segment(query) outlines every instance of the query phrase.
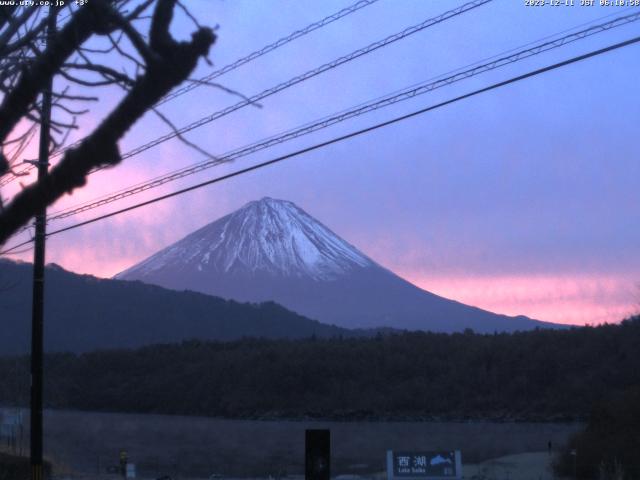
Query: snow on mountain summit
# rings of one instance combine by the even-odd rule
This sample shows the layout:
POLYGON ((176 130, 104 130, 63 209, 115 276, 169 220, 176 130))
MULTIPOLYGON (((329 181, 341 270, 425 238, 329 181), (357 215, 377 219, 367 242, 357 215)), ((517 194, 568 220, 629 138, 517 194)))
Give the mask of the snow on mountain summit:
MULTIPOLYGON (((453 332, 470 328, 484 332, 523 330, 547 325, 524 317, 507 317, 454 301, 421 289, 374 262, 291 202, 269 198, 252 202, 185 237, 118 275, 118 279, 142 282, 180 291, 189 290, 240 302, 275 302, 307 318, 348 328, 367 328, 390 327, 403 329, 453 332)), ((207 322, 207 312, 202 312, 202 321, 207 322)))
POLYGON ((291 202, 266 197, 260 200, 250 202, 238 210, 207 225, 129 269, 119 274, 117 278, 143 277, 157 270, 176 268, 176 273, 190 270, 245 274, 265 273, 273 275, 291 277, 309 277, 315 280, 330 280, 360 267, 375 266, 374 262, 291 202))

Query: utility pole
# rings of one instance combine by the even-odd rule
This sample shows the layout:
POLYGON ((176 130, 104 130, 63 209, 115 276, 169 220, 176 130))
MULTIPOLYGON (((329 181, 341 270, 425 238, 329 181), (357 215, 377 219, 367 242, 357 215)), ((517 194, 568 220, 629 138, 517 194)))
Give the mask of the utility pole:
MULTIPOLYGON (((31 377, 30 434, 30 448, 31 480, 43 480, 43 325, 44 303, 44 274, 46 230, 46 206, 35 217, 35 228, 32 311, 31 377)), ((50 125, 52 102, 53 77, 51 77, 42 93, 42 103, 38 161, 37 159, 38 181, 43 181, 48 174, 50 135, 50 125)), ((48 14, 47 43, 48 47, 56 27, 56 10, 55 6, 50 6, 48 14)))

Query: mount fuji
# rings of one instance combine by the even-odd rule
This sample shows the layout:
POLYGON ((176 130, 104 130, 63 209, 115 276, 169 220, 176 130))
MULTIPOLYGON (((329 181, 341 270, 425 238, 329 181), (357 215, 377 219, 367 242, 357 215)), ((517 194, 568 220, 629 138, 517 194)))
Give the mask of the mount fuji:
POLYGON ((238 210, 209 224, 117 275, 118 280, 136 280, 176 290, 190 290, 245 302, 274 301, 300 314, 319 321, 349 328, 387 328, 452 332, 471 328, 478 332, 511 331, 556 326, 522 316, 512 317, 497 314, 441 297, 417 287, 378 264, 291 202, 269 198, 248 203, 238 210))

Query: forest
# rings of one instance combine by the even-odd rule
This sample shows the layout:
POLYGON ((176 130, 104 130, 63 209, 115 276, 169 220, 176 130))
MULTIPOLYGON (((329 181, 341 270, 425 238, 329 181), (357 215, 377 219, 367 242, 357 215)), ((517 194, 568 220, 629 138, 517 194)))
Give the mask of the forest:
MULTIPOLYGON (((415 332, 380 334, 372 338, 308 338, 300 340, 247 338, 229 342, 191 340, 176 344, 155 345, 132 350, 107 350, 80 354, 58 353, 45 356, 45 407, 99 411, 178 414, 238 418, 417 419, 470 419, 556 421, 587 418, 595 405, 640 383, 640 315, 616 324, 558 330, 540 330, 512 333, 476 334, 469 330, 454 334, 415 332)), ((28 356, 0 357, 0 405, 28 405, 28 356)))

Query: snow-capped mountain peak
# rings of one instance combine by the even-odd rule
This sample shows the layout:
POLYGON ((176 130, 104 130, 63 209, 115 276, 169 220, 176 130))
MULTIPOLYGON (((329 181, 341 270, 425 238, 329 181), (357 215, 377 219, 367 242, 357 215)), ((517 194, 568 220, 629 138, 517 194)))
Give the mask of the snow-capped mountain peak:
MULTIPOLYGON (((349 328, 387 327, 452 332, 469 328, 485 332, 534 328, 545 324, 522 317, 510 318, 444 298, 419 288, 377 264, 291 202, 266 198, 246 204, 238 210, 204 227, 118 275, 122 280, 135 280, 176 290, 190 290, 242 302, 259 302, 272 301, 309 318, 349 328)), ((202 311, 202 322, 208 321, 207 312, 202 311)), ((273 330, 280 328, 274 323, 273 330)))
POLYGON ((200 229, 142 262, 118 275, 118 278, 143 277, 158 270, 174 267, 181 272, 188 270, 206 271, 235 274, 266 274, 289 277, 309 277, 315 280, 330 280, 359 268, 373 266, 374 262, 291 202, 266 197, 259 200, 250 202, 238 210, 200 229))

